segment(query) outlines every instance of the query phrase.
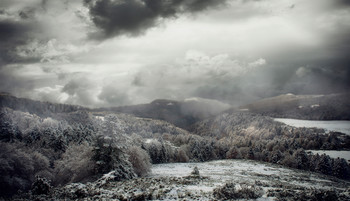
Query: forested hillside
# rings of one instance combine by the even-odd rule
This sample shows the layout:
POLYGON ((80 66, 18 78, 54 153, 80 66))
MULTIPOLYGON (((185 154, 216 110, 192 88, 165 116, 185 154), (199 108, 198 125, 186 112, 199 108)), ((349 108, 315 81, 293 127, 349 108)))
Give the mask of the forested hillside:
POLYGON ((350 150, 350 137, 340 133, 326 133, 321 129, 294 128, 275 121, 269 117, 247 112, 227 112, 198 122, 192 126, 190 132, 165 121, 138 117, 106 110, 89 110, 81 107, 40 102, 7 96, 6 100, 14 100, 14 102, 5 102, 7 106, 1 106, 0 112, 0 197, 9 197, 20 192, 29 192, 26 196, 32 198, 38 195, 46 194, 53 188, 76 182, 90 182, 97 181, 102 182, 101 178, 110 178, 114 181, 128 180, 138 177, 143 177, 149 173, 151 164, 179 162, 200 162, 218 159, 248 159, 280 164, 289 167, 318 172, 344 179, 350 179, 350 169, 346 160, 338 158, 334 159, 326 155, 313 155, 304 151, 310 149, 350 150))
POLYGON ((192 132, 200 136, 210 136, 216 139, 230 144, 229 149, 226 153, 226 158, 245 158, 276 163, 295 168, 314 171, 336 176, 342 178, 349 178, 349 166, 344 159, 333 159, 326 155, 313 155, 304 151, 307 150, 350 150, 350 137, 344 134, 334 132, 326 133, 323 129, 311 128, 297 128, 288 126, 279 122, 274 121, 272 118, 256 114, 244 112, 231 112, 225 113, 198 123, 193 126, 192 132))

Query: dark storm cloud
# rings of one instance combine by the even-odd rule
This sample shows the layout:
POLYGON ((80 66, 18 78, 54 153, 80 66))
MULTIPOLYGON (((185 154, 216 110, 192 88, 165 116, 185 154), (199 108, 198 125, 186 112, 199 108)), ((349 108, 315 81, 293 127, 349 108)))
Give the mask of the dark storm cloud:
POLYGON ((348 0, 335 0, 335 3, 340 6, 350 6, 350 1, 348 0))
POLYGON ((21 58, 16 52, 16 47, 26 44, 31 36, 30 34, 33 29, 35 29, 35 25, 31 23, 27 23, 16 21, 6 20, 2 20, 4 21, 0 21, 0 66, 5 63, 24 62, 34 62, 39 60, 36 58, 21 58))
POLYGON ((181 13, 189 13, 198 12, 207 9, 207 8, 220 5, 226 2, 226 0, 84 0, 90 11, 91 18, 94 23, 102 32, 102 36, 107 38, 122 34, 135 35, 141 34, 146 30, 157 25, 161 19, 175 17, 181 13))
MULTIPOLYGON (((69 37, 63 37, 68 32, 65 26, 62 26, 64 21, 68 19, 69 17, 74 19, 67 9, 68 1, 36 0, 19 1, 3 0, 5 1, 0 3, 0 7, 4 7, 0 11, 0 68, 7 64, 20 63, 24 64, 29 63, 41 62, 44 54, 51 55, 53 54, 47 52, 52 47, 48 47, 48 42, 51 40, 60 40, 69 41, 69 37), (60 31, 55 30, 57 26, 61 26, 60 31)), ((79 5, 83 7, 81 0, 79 5)), ((69 25, 69 23, 65 23, 64 25, 69 25)), ((74 35, 70 37, 74 38, 74 35)))
POLYGON ((18 54, 18 47, 23 46, 27 44, 35 38, 39 36, 42 31, 42 29, 35 19, 35 14, 37 11, 36 7, 27 6, 15 12, 11 12, 3 11, 0 15, 1 15, 0 22, 0 67, 5 64, 12 63, 29 63, 38 62, 41 58, 33 57, 23 57, 18 54))

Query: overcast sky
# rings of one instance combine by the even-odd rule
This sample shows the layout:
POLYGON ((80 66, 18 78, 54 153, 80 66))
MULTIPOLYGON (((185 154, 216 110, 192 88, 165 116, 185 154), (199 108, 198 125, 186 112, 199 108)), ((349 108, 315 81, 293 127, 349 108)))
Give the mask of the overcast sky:
POLYGON ((91 107, 114 106, 146 103, 158 98, 181 100, 192 97, 215 99, 233 105, 237 105, 262 98, 286 93, 303 94, 323 94, 344 92, 350 90, 350 1, 344 0, 155 0, 0 0, 0 91, 7 92, 17 96, 47 101, 82 105, 91 107))

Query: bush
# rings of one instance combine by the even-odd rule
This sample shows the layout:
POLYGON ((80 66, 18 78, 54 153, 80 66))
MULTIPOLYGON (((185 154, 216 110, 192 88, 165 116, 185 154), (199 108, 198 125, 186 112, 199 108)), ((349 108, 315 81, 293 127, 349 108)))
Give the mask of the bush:
POLYGON ((43 178, 39 176, 36 176, 36 180, 34 182, 32 186, 32 190, 31 191, 33 195, 37 195, 48 194, 50 192, 51 186, 49 182, 48 182, 46 178, 43 178))
POLYGON ((187 146, 183 145, 178 149, 176 161, 179 162, 183 162, 185 163, 189 161, 189 158, 185 151, 186 147, 187 146))
POLYGON ((113 138, 101 136, 98 136, 93 151, 93 160, 95 164, 95 173, 99 175, 108 173, 113 172, 113 180, 116 181, 133 178, 137 176, 134 171, 131 163, 129 160, 128 156, 123 148, 118 145, 118 144, 113 138))
POLYGON ((78 182, 90 177, 94 174, 95 164, 92 160, 93 154, 92 150, 93 150, 92 146, 91 146, 86 143, 79 145, 71 145, 66 151, 63 155, 61 159, 55 162, 55 185, 64 184, 74 182, 78 182))
POLYGON ((6 197, 11 196, 19 190, 26 191, 30 189, 32 184, 35 179, 35 175, 44 175, 51 178, 48 159, 41 154, 33 150, 26 147, 19 143, 0 143, 0 197, 6 197))
POLYGON ((215 198, 220 199, 226 200, 233 199, 256 199, 262 196, 263 192, 262 188, 258 187, 254 185, 248 185, 244 184, 238 185, 241 187, 235 187, 237 186, 233 183, 227 183, 222 187, 221 187, 214 189, 213 194, 215 198))
POLYGON ((133 146, 128 149, 129 160, 131 163, 133 167, 134 172, 139 176, 144 176, 148 174, 151 170, 151 167, 150 158, 147 152, 139 147, 133 146))
POLYGON ((226 155, 226 159, 241 159, 242 157, 241 153, 238 149, 237 147, 232 147, 228 150, 230 151, 227 151, 226 155))

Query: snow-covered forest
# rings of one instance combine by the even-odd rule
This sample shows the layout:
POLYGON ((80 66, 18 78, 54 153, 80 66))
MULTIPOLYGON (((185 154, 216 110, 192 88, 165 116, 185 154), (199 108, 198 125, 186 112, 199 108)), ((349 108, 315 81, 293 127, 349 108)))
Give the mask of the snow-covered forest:
MULTIPOLYGON (((269 117, 253 113, 229 111, 196 123, 192 125, 189 131, 177 127, 165 121, 153 119, 136 117, 132 115, 105 111, 91 111, 87 109, 75 106, 67 106, 75 109, 75 111, 68 111, 61 105, 40 102, 44 108, 51 108, 46 111, 37 112, 31 109, 11 105, 1 107, 0 116, 0 136, 1 144, 0 160, 1 166, 0 187, 1 195, 5 197, 16 195, 21 190, 23 199, 30 199, 36 196, 48 194, 54 189, 67 185, 83 183, 132 180, 137 178, 151 176, 151 164, 202 162, 223 159, 253 160, 281 165, 287 167, 329 175, 344 180, 350 179, 350 168, 348 162, 342 158, 331 158, 327 155, 313 154, 304 150, 348 150, 350 146, 350 136, 336 132, 327 133, 323 129, 309 128, 295 128, 275 121, 269 117)), ((27 107, 38 103, 30 100, 26 100, 27 107)))

